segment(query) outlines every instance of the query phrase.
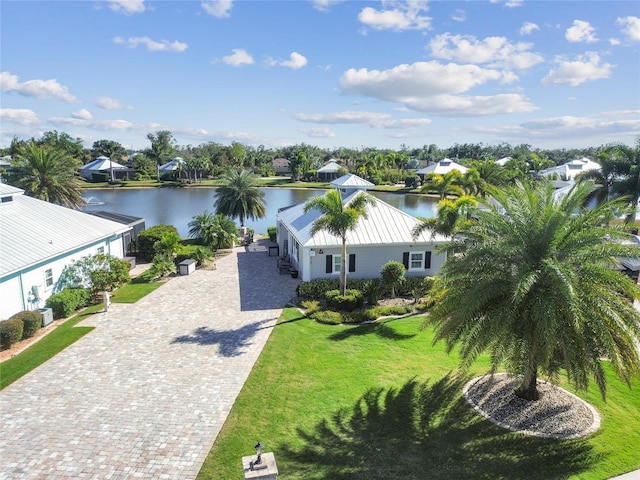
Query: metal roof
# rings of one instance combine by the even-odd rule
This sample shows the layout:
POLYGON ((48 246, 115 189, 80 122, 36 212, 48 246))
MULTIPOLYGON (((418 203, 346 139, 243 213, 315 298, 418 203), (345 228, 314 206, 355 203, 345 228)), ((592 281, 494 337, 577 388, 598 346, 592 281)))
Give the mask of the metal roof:
MULTIPOLYGON (((439 235, 432 237, 431 232, 424 232, 416 240, 412 236, 412 229, 422 221, 363 191, 352 193, 345 201, 345 205, 358 194, 366 195, 375 199, 375 205, 367 205, 365 209, 368 218, 361 217, 355 229, 347 233, 347 244, 351 246, 404 244, 416 243, 421 244, 441 243, 447 241, 446 237, 439 235)), ((319 211, 314 209, 305 214, 304 209, 305 204, 299 204, 279 211, 277 217, 286 226, 301 245, 313 248, 338 246, 342 244, 341 239, 333 236, 325 231, 320 231, 312 237, 310 233, 314 221, 321 215, 319 211)))
POLYGON ((112 163, 108 157, 101 156, 89 163, 80 168, 81 171, 97 170, 102 171, 102 170, 119 169, 126 169, 127 167, 120 164, 114 161, 112 163))
POLYGON ((443 175, 453 170, 457 170, 462 173, 466 173, 468 169, 461 165, 448 158, 446 158, 441 160, 434 164, 428 166, 416 171, 417 174, 427 174, 431 173, 443 175))
POLYGON ((374 184, 354 174, 346 174, 330 182, 330 186, 331 185, 337 188, 358 188, 363 189, 370 188, 375 186, 374 184))
POLYGON ((0 197, 4 198, 0 206, 0 277, 22 270, 27 267, 130 230, 130 227, 82 212, 43 201, 24 195, 22 190, 0 183, 0 197))

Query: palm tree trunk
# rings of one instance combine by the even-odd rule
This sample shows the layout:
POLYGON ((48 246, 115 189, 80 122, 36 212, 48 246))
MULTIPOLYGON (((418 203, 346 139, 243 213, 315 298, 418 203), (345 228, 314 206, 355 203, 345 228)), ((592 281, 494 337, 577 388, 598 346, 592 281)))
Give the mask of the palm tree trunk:
POLYGON ((534 401, 539 399, 539 393, 537 389, 537 359, 532 347, 528 354, 527 366, 520 385, 514 392, 517 396, 526 400, 534 401))
POLYGON ((340 289, 340 295, 346 295, 346 278, 347 274, 346 269, 346 254, 347 250, 346 245, 346 238, 342 237, 342 251, 341 260, 340 283, 339 287, 340 289))

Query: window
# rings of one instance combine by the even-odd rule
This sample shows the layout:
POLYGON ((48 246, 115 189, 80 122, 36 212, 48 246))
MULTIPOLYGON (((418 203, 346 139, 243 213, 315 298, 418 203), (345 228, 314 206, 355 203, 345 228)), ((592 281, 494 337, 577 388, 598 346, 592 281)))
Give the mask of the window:
POLYGON ((53 274, 52 269, 48 269, 44 271, 45 281, 45 285, 47 288, 53 286, 53 274))
POLYGON ((413 270, 416 269, 421 269, 423 265, 423 252, 411 252, 410 255, 409 269, 413 270))
POLYGON ((333 255, 333 268, 332 272, 335 273, 340 273, 341 271, 341 255, 333 255))
POLYGON ((403 252, 403 264, 407 270, 414 270, 423 269, 427 270, 431 268, 431 251, 424 252, 403 252))
MULTIPOLYGON (((326 255, 326 268, 325 272, 328 273, 339 274, 341 271, 341 255, 326 255)), ((347 266, 348 272, 356 272, 356 254, 349 254, 348 259, 348 264, 347 266)))
POLYGON ((97 252, 99 254, 104 254, 104 246, 100 247, 98 247, 97 252))

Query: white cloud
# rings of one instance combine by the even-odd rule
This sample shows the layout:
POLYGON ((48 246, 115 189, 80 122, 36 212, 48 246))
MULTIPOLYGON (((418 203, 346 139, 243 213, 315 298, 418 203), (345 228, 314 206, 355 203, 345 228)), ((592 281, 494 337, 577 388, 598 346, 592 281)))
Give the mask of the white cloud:
POLYGON ((534 31, 539 30, 539 26, 537 24, 530 22, 524 22, 522 26, 519 31, 520 35, 528 35, 532 33, 534 31))
POLYGON ((570 61, 560 57, 556 57, 556 62, 559 66, 555 69, 551 69, 547 75, 542 79, 542 84, 547 85, 552 85, 567 84, 571 86, 576 86, 588 81, 592 81, 610 77, 613 65, 606 63, 602 63, 599 55, 595 52, 587 52, 583 55, 578 55, 574 61, 570 61))
POLYGON ((230 12, 233 6, 233 0, 203 0, 201 3, 202 8, 204 9, 207 14, 219 18, 226 18, 230 17, 230 12))
POLYGON ((185 51, 188 47, 186 43, 175 41, 171 42, 166 40, 155 41, 147 37, 130 37, 126 39, 120 37, 115 37, 113 40, 115 44, 124 45, 130 48, 135 48, 139 45, 143 45, 147 47, 147 50, 154 52, 159 51, 168 51, 181 52, 185 51))
POLYGON ((233 66, 250 65, 254 63, 254 59, 246 50, 242 49, 233 49, 231 55, 223 56, 222 59, 225 64, 233 66))
POLYGON ((619 39, 611 37, 609 40, 610 45, 614 46, 618 46, 621 43, 619 39))
POLYGON ((22 125, 32 126, 33 125, 38 125, 40 122, 36 113, 29 109, 0 108, 0 118, 4 121, 6 121, 22 125))
POLYGON ((474 65, 442 64, 433 62, 419 62, 409 65, 401 65, 384 71, 361 69, 351 69, 345 72, 340 79, 340 85, 346 93, 370 97, 380 100, 400 103, 412 110, 445 116, 471 116, 534 111, 536 107, 519 94, 502 94, 490 96, 459 96, 473 87, 492 81, 502 81, 505 77, 505 73, 495 70, 482 68, 474 65))
POLYGON ((618 17, 617 21, 616 23, 622 26, 622 32, 629 37, 630 41, 640 41, 640 18, 635 16, 628 16, 626 17, 618 17))
POLYGON ((123 13, 129 15, 136 13, 141 13, 145 11, 145 7, 144 0, 109 0, 109 8, 114 11, 118 13, 123 13))
POLYGON ((301 132, 305 134, 311 138, 335 138, 337 134, 330 129, 326 127, 321 127, 317 128, 307 129, 302 129, 301 132))
POLYGON ((393 119, 389 113, 347 111, 324 114, 312 114, 298 113, 293 117, 302 122, 334 125, 343 124, 364 124, 374 128, 397 129, 401 129, 425 126, 431 123, 431 119, 420 118, 393 119))
POLYGON ((574 43, 581 42, 592 43, 598 40, 595 35, 595 31, 589 22, 584 21, 580 20, 574 20, 573 26, 567 29, 565 33, 565 38, 570 42, 574 43))
POLYGON ((289 68, 294 69, 299 69, 303 67, 307 64, 307 58, 297 52, 292 52, 290 55, 290 59, 286 61, 283 61, 279 63, 280 66, 289 68))
POLYGON ((97 98, 95 105, 99 107, 104 109, 111 110, 126 108, 130 109, 131 107, 124 106, 119 100, 104 96, 102 96, 97 98))
POLYGON ((384 8, 386 2, 383 2, 383 9, 377 10, 371 7, 366 7, 361 10, 358 16, 358 20, 365 25, 376 30, 392 30, 396 31, 411 30, 425 30, 431 28, 431 18, 421 14, 428 10, 427 1, 412 0, 404 2, 388 2, 395 8, 384 8))
POLYGON ((72 113, 71 116, 73 118, 89 121, 93 118, 90 112, 86 109, 82 109, 72 113))
POLYGON ((505 3, 506 6, 511 8, 518 7, 522 6, 523 2, 523 0, 507 0, 505 3))
POLYGON ((76 97, 69 93, 67 87, 60 84, 54 79, 45 80, 37 79, 24 82, 19 82, 19 77, 7 71, 0 73, 0 88, 2 92, 15 92, 21 95, 43 99, 58 99, 69 103, 73 103, 77 101, 76 97))
POLYGON ((475 64, 481 64, 485 63, 491 66, 500 66, 519 69, 527 69, 543 61, 543 56, 529 51, 532 47, 531 43, 520 42, 512 44, 504 37, 487 37, 481 41, 470 35, 455 35, 446 33, 434 37, 429 44, 432 56, 443 59, 475 64))
POLYGON ((345 0, 312 0, 313 7, 317 10, 323 12, 328 12, 333 5, 343 2, 345 0))
POLYGON ((456 9, 456 10, 451 16, 452 20, 459 22, 463 22, 466 20, 467 16, 466 11, 462 9, 456 9))

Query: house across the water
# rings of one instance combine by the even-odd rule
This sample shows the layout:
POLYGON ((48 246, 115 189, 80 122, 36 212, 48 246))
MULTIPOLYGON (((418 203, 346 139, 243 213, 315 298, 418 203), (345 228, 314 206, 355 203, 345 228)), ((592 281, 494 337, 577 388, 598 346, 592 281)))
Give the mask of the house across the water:
MULTIPOLYGON (((404 263, 407 276, 417 276, 436 275, 445 260, 445 255, 436 252, 436 246, 449 240, 441 235, 432 236, 430 232, 423 233, 414 239, 411 231, 422 221, 380 200, 376 198, 375 205, 366 206, 367 218, 361 217, 355 230, 347 233, 347 278, 379 278, 381 267, 391 259, 404 263)), ((320 212, 314 209, 304 214, 304 203, 280 209, 277 215, 277 235, 280 253, 289 255, 294 269, 298 270, 300 277, 304 282, 320 278, 337 278, 340 272, 342 240, 324 231, 311 235, 311 229, 314 221, 320 216, 320 212)), ((354 174, 347 174, 333 181, 331 185, 340 191, 345 205, 357 195, 371 195, 366 190, 374 185, 354 174)))

